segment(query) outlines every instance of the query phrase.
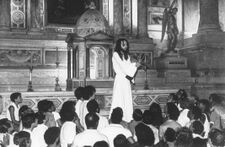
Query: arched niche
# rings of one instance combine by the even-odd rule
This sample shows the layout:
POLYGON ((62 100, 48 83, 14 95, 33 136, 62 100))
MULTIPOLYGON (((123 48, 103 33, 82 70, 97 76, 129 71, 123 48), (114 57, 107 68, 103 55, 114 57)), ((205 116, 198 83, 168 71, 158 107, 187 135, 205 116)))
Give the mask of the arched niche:
POLYGON ((109 71, 108 73, 109 65, 108 67, 109 59, 109 54, 107 50, 104 46, 100 45, 95 45, 97 46, 92 46, 89 51, 90 51, 90 79, 94 80, 95 79, 104 79, 109 77, 109 71))

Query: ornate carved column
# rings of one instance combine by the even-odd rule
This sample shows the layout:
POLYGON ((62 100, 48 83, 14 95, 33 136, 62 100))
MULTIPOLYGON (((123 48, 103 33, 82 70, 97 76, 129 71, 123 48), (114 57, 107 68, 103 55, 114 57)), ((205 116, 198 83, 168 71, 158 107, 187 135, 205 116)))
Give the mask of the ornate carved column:
POLYGON ((2 31, 9 30, 10 26, 10 0, 0 0, 0 11, 1 9, 0 18, 0 31, 2 31))
POLYGON ((200 20, 198 30, 198 32, 213 31, 220 31, 219 21, 218 10, 218 0, 200 0, 200 20))
POLYGON ((74 49, 73 47, 72 54, 72 76, 73 78, 77 78, 77 71, 76 66, 77 68, 76 63, 77 63, 76 58, 77 54, 76 56, 77 52, 77 47, 75 47, 74 49))
POLYGON ((113 23, 115 24, 113 24, 114 34, 115 36, 120 35, 123 33, 123 0, 114 0, 114 19, 113 23))
POLYGON ((72 91, 72 86, 71 71, 71 53, 72 45, 70 44, 68 44, 67 51, 67 82, 66 91, 72 91))
POLYGON ((143 38, 148 37, 147 22, 147 0, 138 0, 138 37, 142 37, 143 38))

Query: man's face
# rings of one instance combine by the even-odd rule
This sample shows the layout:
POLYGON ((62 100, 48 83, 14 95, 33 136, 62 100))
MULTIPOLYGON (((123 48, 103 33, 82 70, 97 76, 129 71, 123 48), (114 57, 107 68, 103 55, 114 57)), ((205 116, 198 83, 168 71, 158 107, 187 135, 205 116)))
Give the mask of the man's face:
POLYGON ((127 50, 128 46, 127 47, 127 42, 126 41, 122 41, 121 43, 121 47, 125 52, 127 50))

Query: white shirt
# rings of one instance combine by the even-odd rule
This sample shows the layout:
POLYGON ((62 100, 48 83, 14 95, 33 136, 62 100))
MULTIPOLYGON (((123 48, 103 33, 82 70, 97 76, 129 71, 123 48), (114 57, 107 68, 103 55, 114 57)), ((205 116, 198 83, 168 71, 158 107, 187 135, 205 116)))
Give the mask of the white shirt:
POLYGON ((128 138, 132 136, 132 133, 127 129, 122 126, 123 125, 117 124, 108 124, 110 125, 106 127, 103 129, 99 131, 106 136, 108 138, 110 147, 114 147, 114 145, 113 141, 116 136, 120 134, 122 134, 128 138))
POLYGON ((9 110, 10 106, 13 106, 14 110, 14 117, 16 121, 19 121, 19 108, 20 110, 19 104, 17 107, 16 104, 13 102, 11 102, 7 109, 7 116, 8 120, 12 121, 11 118, 9 110))
POLYGON ((85 130, 87 128, 85 122, 85 118, 86 114, 88 114, 87 106, 88 100, 85 100, 81 103, 80 108, 80 122, 81 124, 84 128, 85 130))
POLYGON ((178 123, 183 127, 188 125, 190 121, 190 118, 189 120, 188 115, 189 109, 185 109, 181 111, 179 116, 177 120, 178 123))
POLYGON ((75 136, 76 136, 76 124, 74 122, 70 121, 65 121, 67 122, 64 122, 61 128, 60 137, 61 147, 67 147, 68 144, 72 144, 73 141, 75 136))
POLYGON ((48 128, 46 125, 42 124, 38 124, 38 126, 37 127, 33 129, 32 134, 33 134, 33 138, 36 140, 38 140, 38 147, 46 147, 47 145, 45 142, 44 138, 44 134, 45 132, 48 128))
POLYGON ((105 117, 98 114, 97 114, 99 117, 99 123, 97 129, 98 130, 100 131, 101 130, 109 125, 108 119, 105 117))
POLYGON ((80 119, 81 114, 80 109, 80 105, 81 107, 82 101, 81 100, 77 100, 75 107, 75 111, 80 119))
POLYGON ((102 134, 98 131, 95 129, 88 129, 76 135, 73 142, 72 147, 79 147, 88 146, 92 146, 98 141, 104 141, 108 142, 108 140, 106 136, 102 134))

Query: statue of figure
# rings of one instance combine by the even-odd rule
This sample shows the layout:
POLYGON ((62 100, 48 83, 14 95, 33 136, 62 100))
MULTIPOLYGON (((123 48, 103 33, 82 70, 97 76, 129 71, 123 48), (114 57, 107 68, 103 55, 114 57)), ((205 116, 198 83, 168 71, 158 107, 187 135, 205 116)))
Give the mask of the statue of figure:
POLYGON ((174 5, 177 0, 174 0, 170 6, 169 8, 165 8, 163 15, 162 25, 162 29, 161 42, 163 41, 165 34, 166 31, 167 33, 167 37, 168 35, 167 42, 167 51, 166 51, 167 53, 172 52, 176 52, 175 49, 175 48, 177 44, 177 38, 178 40, 177 36, 179 32, 178 29, 176 20, 175 16, 177 12, 177 8, 173 8, 174 5))

